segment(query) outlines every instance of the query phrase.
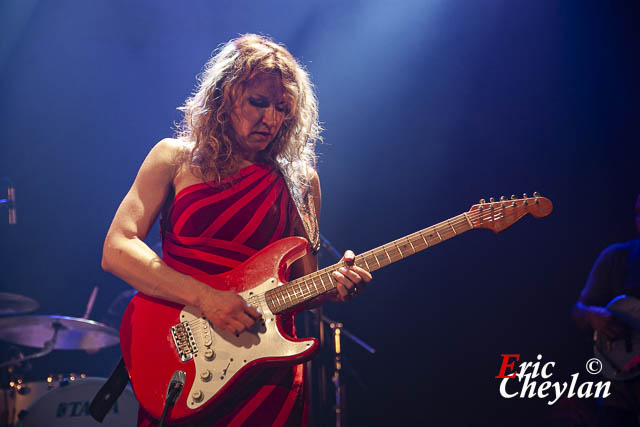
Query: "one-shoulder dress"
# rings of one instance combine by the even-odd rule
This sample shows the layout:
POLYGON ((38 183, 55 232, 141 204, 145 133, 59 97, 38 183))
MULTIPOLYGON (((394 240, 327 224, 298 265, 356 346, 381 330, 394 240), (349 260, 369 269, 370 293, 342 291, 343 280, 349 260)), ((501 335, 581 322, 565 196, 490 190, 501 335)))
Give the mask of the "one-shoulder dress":
MULTIPOLYGON (((189 186, 178 193, 163 214, 161 224, 163 259, 169 266, 182 273, 196 278, 225 272, 233 268, 267 245, 282 238, 293 235, 298 215, 284 179, 278 170, 270 165, 256 163, 246 167, 218 183, 202 183, 189 186)), ((226 396, 225 403, 195 422, 185 424, 189 426, 305 426, 308 410, 303 365, 296 365, 292 367, 263 369, 244 382, 232 396, 226 396)), ((152 426, 157 424, 141 407, 138 417, 138 426, 152 426)), ((282 319, 282 326, 288 334, 295 335, 295 329, 292 315, 282 319)))

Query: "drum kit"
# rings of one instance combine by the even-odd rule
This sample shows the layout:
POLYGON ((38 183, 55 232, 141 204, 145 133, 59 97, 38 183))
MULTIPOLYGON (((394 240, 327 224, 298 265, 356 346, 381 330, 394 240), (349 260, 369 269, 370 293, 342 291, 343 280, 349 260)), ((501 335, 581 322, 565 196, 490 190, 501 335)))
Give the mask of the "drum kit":
POLYGON ((51 375, 37 381, 27 381, 20 373, 20 367, 30 360, 36 359, 58 350, 82 350, 91 353, 119 343, 119 332, 114 328, 87 318, 98 288, 94 288, 85 316, 81 318, 52 315, 26 315, 38 309, 39 305, 35 300, 22 295, 0 292, 0 339, 14 345, 39 349, 35 352, 26 356, 20 351, 11 359, 0 363, 2 371, 2 383, 0 387, 0 427, 11 426, 17 427, 46 426, 89 426, 94 425, 123 426, 136 424, 138 404, 131 389, 127 387, 101 425, 91 417, 88 410, 92 398, 105 382, 106 378, 88 377, 84 374, 51 375))

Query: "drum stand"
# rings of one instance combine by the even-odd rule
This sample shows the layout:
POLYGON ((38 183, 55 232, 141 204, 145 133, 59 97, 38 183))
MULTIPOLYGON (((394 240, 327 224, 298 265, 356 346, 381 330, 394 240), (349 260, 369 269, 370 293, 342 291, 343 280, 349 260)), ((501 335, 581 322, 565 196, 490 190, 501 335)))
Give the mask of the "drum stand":
POLYGON ((25 356, 20 351, 18 357, 8 361, 0 364, 0 369, 7 367, 16 366, 26 361, 34 359, 45 356, 52 352, 55 348, 59 331, 66 328, 59 322, 55 322, 50 325, 54 330, 52 338, 44 343, 42 350, 38 352, 25 356))

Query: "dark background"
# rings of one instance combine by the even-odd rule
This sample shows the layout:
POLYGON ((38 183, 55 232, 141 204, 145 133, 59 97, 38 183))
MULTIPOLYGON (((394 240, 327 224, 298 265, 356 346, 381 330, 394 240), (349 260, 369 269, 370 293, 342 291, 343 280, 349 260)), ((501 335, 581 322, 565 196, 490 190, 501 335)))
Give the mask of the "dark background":
MULTIPOLYGON (((484 230, 471 232, 376 273, 368 292, 350 304, 328 306, 324 311, 378 350, 375 357, 346 342, 344 353, 367 389, 347 377, 349 422, 354 425, 420 424, 443 425, 539 425, 562 412, 564 403, 550 407, 542 400, 500 398, 496 377, 503 353, 520 353, 521 360, 534 361, 537 354, 556 363, 553 381, 567 381, 571 373, 580 372, 582 380, 594 379, 583 371, 591 346, 571 322, 570 310, 597 255, 606 245, 635 237, 631 211, 638 191, 639 95, 639 2, 558 1, 434 1, 268 2, 72 1, 0 1, 0 175, 10 176, 17 190, 18 226, 1 225, 1 291, 24 294, 40 302, 38 313, 82 317, 92 287, 100 288, 91 319, 110 322, 106 309, 128 285, 100 270, 101 247, 111 219, 150 147, 171 134, 180 115, 176 109, 195 87, 195 77, 216 46, 244 32, 264 33, 285 44, 310 72, 318 93, 325 143, 319 146, 319 169, 323 190, 321 232, 338 248, 361 252, 468 210, 478 199, 539 191, 554 202, 554 213, 543 219, 526 218, 498 236, 484 230)), ((106 377, 120 355, 115 347, 94 355, 62 350, 33 363, 32 376, 71 371, 106 377)), ((157 231, 151 232, 147 242, 157 245, 157 231)), ((594 403, 572 399, 573 405, 594 403)))

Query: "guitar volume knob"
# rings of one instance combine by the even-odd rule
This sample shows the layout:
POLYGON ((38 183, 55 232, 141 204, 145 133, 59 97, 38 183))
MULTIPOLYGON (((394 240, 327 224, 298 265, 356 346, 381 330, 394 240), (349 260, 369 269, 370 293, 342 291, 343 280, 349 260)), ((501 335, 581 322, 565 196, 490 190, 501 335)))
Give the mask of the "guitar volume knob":
POLYGON ((201 381, 207 382, 211 380, 212 376, 212 374, 210 370, 206 369, 207 370, 202 371, 200 375, 200 378, 203 380, 201 381))
POLYGON ((210 348, 209 348, 205 350, 204 355, 205 359, 208 361, 209 361, 213 360, 215 356, 215 352, 210 348))
POLYGON ((203 400, 204 396, 203 392, 201 390, 197 390, 192 393, 192 397, 195 402, 199 402, 203 400))

